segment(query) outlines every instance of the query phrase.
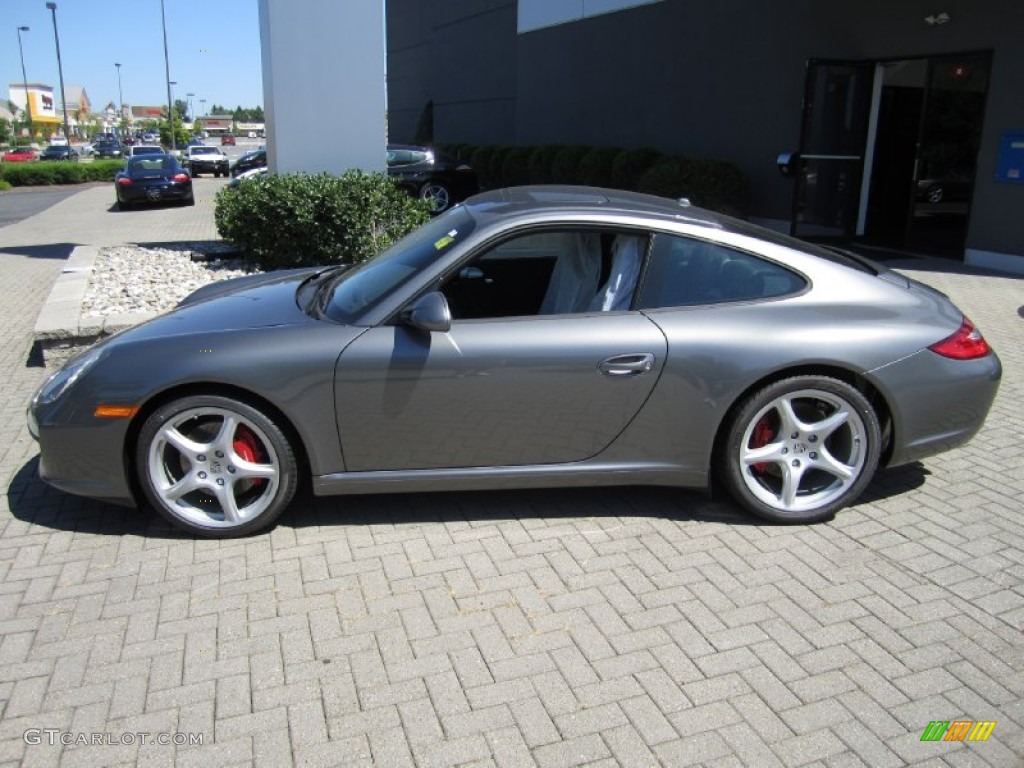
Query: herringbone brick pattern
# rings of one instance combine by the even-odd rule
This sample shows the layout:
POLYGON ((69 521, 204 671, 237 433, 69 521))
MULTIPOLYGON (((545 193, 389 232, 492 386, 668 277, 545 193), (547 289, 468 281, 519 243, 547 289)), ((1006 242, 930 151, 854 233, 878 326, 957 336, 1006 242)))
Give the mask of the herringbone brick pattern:
POLYGON ((34 474, 35 447, 23 427, 23 407, 42 371, 25 367, 31 322, 59 264, 0 252, 6 290, 0 295, 2 382, 0 473, 7 491, 0 505, 0 763, 14 765, 337 766, 849 766, 1019 766, 1024 759, 1024 537, 1021 533, 1024 322, 1016 313, 1024 292, 1012 279, 937 273, 918 274, 955 297, 997 347, 1007 368, 1000 397, 984 432, 964 450, 880 475, 863 502, 824 526, 765 526, 697 493, 643 489, 382 496, 301 501, 272 532, 236 542, 195 541, 173 532, 149 515, 68 497, 41 484, 34 474), (997 720, 987 743, 920 742, 930 720, 997 720), (94 745, 26 744, 26 729, 109 734, 116 743, 94 745), (203 746, 125 743, 124 734, 201 733, 203 746))

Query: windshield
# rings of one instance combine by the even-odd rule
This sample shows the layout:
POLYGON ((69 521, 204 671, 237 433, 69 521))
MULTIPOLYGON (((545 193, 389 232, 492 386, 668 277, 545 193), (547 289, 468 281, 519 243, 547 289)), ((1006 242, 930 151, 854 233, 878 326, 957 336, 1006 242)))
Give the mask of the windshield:
POLYGON ((379 255, 351 270, 342 273, 326 290, 330 291, 324 312, 332 320, 342 323, 351 323, 363 313, 465 239, 475 228, 475 221, 463 207, 457 207, 420 227, 379 255))
POLYGON ((220 151, 213 147, 192 147, 192 154, 208 154, 219 155, 220 151))

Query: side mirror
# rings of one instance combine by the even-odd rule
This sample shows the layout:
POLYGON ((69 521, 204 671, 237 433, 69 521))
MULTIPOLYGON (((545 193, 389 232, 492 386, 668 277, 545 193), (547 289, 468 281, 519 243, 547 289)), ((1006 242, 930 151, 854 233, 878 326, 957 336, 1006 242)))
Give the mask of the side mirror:
POLYGON ((451 313, 445 296, 439 292, 431 292, 420 297, 407 309, 402 314, 402 320, 408 325, 429 332, 448 332, 451 327, 451 313))

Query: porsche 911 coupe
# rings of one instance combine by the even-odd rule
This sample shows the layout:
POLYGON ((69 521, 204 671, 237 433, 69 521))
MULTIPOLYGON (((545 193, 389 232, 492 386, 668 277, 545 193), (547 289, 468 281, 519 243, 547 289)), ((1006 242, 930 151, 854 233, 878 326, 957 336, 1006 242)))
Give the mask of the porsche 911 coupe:
POLYGON ((172 311, 96 344, 45 381, 29 405, 29 428, 40 444, 42 478, 63 491, 128 504, 149 504, 173 523, 199 536, 237 536, 265 528, 289 505, 300 482, 319 495, 598 485, 654 485, 704 488, 714 475, 744 509, 772 521, 807 523, 827 519, 859 497, 879 465, 902 465, 952 448, 969 440, 981 427, 997 391, 1002 366, 978 330, 942 293, 858 257, 821 248, 672 200, 592 188, 526 187, 479 194, 428 223, 368 262, 252 275, 199 288, 172 311))
MULTIPOLYGON (((161 152, 145 153, 129 157, 123 169, 116 174, 114 182, 116 201, 120 210, 128 210, 139 204, 177 202, 187 205, 195 205, 191 175, 179 163, 175 157, 161 152)), ((135 151, 147 147, 134 147, 135 151)))

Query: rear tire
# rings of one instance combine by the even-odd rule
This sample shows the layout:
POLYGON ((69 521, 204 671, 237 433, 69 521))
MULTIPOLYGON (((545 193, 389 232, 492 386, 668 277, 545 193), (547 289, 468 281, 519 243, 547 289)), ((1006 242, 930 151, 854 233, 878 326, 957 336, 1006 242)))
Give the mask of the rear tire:
POLYGON ((879 418, 864 394, 840 380, 818 376, 799 376, 772 383, 743 400, 728 423, 725 443, 718 459, 720 476, 732 497, 742 506, 759 517, 778 522, 809 523, 828 519, 855 500, 871 481, 878 464, 882 439, 879 418))
POLYGON ((131 204, 125 201, 119 200, 117 201, 118 209, 121 211, 127 211, 131 209, 131 204))

